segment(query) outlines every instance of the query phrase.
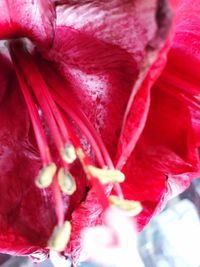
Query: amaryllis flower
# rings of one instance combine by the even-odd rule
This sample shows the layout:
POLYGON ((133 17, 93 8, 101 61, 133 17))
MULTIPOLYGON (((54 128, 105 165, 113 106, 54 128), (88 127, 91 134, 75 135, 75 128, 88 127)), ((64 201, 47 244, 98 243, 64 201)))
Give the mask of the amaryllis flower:
POLYGON ((0 5, 0 37, 2 41, 0 59, 0 143, 0 251, 12 254, 27 255, 40 259, 47 256, 50 248, 73 258, 76 265, 81 248, 80 242, 82 229, 101 223, 102 214, 112 203, 132 215, 136 215, 137 226, 140 230, 166 202, 175 186, 179 192, 188 186, 192 177, 196 176, 199 169, 197 150, 198 145, 199 113, 198 67, 199 62, 198 33, 199 22, 198 15, 199 4, 197 0, 193 1, 193 8, 185 0, 174 22, 176 34, 166 68, 156 84, 152 87, 165 65, 167 53, 171 45, 171 12, 167 2, 162 0, 144 1, 138 0, 84 1, 68 0, 64 1, 38 0, 1 0, 0 5), (190 9, 191 19, 188 15, 188 4, 190 9), (187 45, 192 43, 191 49, 187 45))

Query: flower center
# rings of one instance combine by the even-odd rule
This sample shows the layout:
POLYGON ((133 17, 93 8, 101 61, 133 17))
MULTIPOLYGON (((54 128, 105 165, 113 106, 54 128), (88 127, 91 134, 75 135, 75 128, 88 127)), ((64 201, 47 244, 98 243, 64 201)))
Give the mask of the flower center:
POLYGON ((125 177, 120 171, 115 169, 111 159, 100 137, 90 122, 79 107, 75 98, 69 92, 66 87, 65 83, 56 71, 51 68, 46 62, 40 60, 37 55, 32 55, 25 47, 21 41, 15 42, 11 41, 9 44, 9 50, 21 91, 24 97, 33 127, 42 163, 42 168, 36 178, 36 185, 42 189, 51 186, 53 191, 55 203, 55 209, 58 223, 49 242, 49 247, 58 250, 63 250, 69 238, 71 228, 68 221, 64 222, 64 205, 62 197, 62 193, 66 194, 70 196, 76 191, 76 181, 70 172, 70 165, 77 159, 79 160, 87 177, 95 191, 104 211, 109 207, 110 203, 129 211, 135 205, 124 205, 123 195, 119 183, 124 181, 125 177), (94 159, 87 154, 78 137, 77 133, 71 125, 71 120, 75 121, 76 126, 87 139, 92 148, 96 158, 98 166, 95 166, 94 159), (117 196, 113 202, 113 198, 108 199, 104 184, 113 183, 117 196), (44 120, 47 125, 56 151, 57 158, 55 160, 54 152, 50 144, 44 125, 44 120))

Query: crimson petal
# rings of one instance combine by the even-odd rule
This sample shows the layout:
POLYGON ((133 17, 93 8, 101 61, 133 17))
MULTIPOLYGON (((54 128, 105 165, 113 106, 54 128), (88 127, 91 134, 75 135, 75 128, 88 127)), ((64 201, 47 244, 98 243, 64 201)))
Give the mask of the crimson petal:
POLYGON ((127 160, 131 154, 136 145, 139 138, 145 126, 146 121, 149 110, 151 99, 150 95, 151 93, 151 87, 158 77, 165 64, 166 60, 166 54, 170 46, 170 41, 169 39, 159 53, 157 58, 148 71, 143 81, 139 79, 136 84, 136 87, 140 86, 135 95, 133 95, 133 101, 130 97, 129 103, 131 107, 127 109, 127 118, 124 122, 119 141, 116 159, 116 164, 117 168, 121 169, 125 165, 127 160))
POLYGON ((137 199, 142 201, 144 208, 143 212, 137 217, 138 225, 140 229, 149 221, 153 214, 161 210, 165 205, 168 199, 184 191, 190 184, 192 179, 199 176, 199 159, 198 154, 200 121, 199 80, 198 68, 200 51, 199 50, 199 12, 200 6, 198 1, 194 1, 192 5, 190 1, 180 1, 175 12, 175 36, 170 50, 166 67, 151 92, 151 102, 150 109, 146 125, 136 148, 124 169, 127 174, 127 179, 124 188, 125 194, 129 198, 133 195, 137 199))
POLYGON ((132 154, 123 170, 126 175, 126 183, 121 184, 126 197, 130 199, 134 196, 135 199, 142 202, 144 209, 137 219, 140 230, 150 219, 154 213, 159 211, 163 207, 173 190, 176 189, 179 193, 189 186, 192 176, 184 174, 198 171, 198 161, 191 116, 188 108, 184 100, 180 95, 176 96, 172 94, 168 93, 169 87, 166 91, 156 85, 153 89, 151 95, 151 103, 146 125, 142 134, 132 154))
POLYGON ((200 34, 200 19, 199 15, 200 9, 200 5, 198 0, 191 2, 186 0, 184 1, 179 1, 177 8, 175 11, 175 31, 176 29, 173 45, 170 51, 167 66, 161 78, 163 81, 168 82, 168 86, 174 85, 174 91, 183 95, 185 99, 190 107, 193 118, 193 125, 196 132, 196 141, 200 146, 200 91, 199 87, 200 81, 199 71, 200 65, 200 40, 199 42, 200 34))

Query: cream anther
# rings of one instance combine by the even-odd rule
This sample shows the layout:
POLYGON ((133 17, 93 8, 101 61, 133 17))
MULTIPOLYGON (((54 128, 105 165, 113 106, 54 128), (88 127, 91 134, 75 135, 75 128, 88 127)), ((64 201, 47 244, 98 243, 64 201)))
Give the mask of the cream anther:
POLYGON ((64 161, 69 164, 73 163, 76 159, 77 158, 76 153, 76 151, 73 145, 72 144, 68 144, 63 148, 61 150, 61 154, 64 161))
POLYGON ((135 216, 139 214, 142 210, 142 206, 140 202, 136 201, 120 199, 119 197, 112 195, 109 198, 110 203, 115 206, 123 210, 127 213, 128 216, 135 216))
POLYGON ((124 181, 125 179, 125 177, 123 173, 118 170, 114 169, 102 169, 95 167, 91 165, 90 165, 86 167, 86 170, 90 176, 92 176, 98 178, 102 184, 113 183, 120 183, 124 181))
POLYGON ((48 187, 52 182, 54 176, 56 172, 57 168, 55 164, 56 163, 50 163, 50 164, 42 169, 39 173, 35 181, 36 185, 40 188, 42 189, 48 187))
POLYGON ((65 193, 69 195, 72 195, 76 190, 76 183, 74 178, 70 173, 65 171, 64 168, 61 168, 58 173, 58 180, 61 190, 65 193))
POLYGON ((52 235, 48 242, 48 244, 49 248, 53 250, 58 252, 62 252, 65 248, 70 238, 71 232, 71 224, 69 221, 65 221, 63 225, 61 226, 57 226, 55 227, 52 235))

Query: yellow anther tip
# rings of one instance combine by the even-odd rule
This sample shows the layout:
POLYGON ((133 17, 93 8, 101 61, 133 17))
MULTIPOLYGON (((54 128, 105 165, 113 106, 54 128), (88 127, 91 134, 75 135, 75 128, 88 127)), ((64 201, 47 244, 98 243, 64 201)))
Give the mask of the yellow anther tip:
POLYGON ((64 193, 69 194, 67 195, 72 195, 76 190, 76 183, 74 178, 70 173, 66 173, 64 169, 62 168, 61 168, 58 173, 58 179, 59 185, 61 189, 63 192, 64 193))
POLYGON ((82 149, 82 147, 81 149, 80 147, 76 149, 76 153, 80 161, 83 163, 83 161, 85 157, 85 155, 82 149))
POLYGON ((42 169, 39 173, 35 181, 35 183, 39 188, 43 189, 49 186, 52 182, 54 176, 56 172, 57 168, 55 164, 56 163, 52 163, 42 169))
POLYGON ((58 252, 62 252, 65 248, 67 244, 69 241, 71 233, 71 224, 69 221, 65 221, 63 225, 61 226, 57 226, 55 227, 52 235, 48 242, 48 247, 53 250, 58 252))
POLYGON ((135 216, 139 214, 142 210, 142 206, 140 202, 136 201, 128 200, 121 199, 116 196, 112 195, 109 198, 110 203, 115 206, 123 210, 127 213, 128 216, 135 216))
POLYGON ((71 144, 66 145, 64 148, 61 149, 61 154, 64 161, 69 164, 73 163, 76 159, 77 158, 76 153, 76 151, 73 145, 71 144))

